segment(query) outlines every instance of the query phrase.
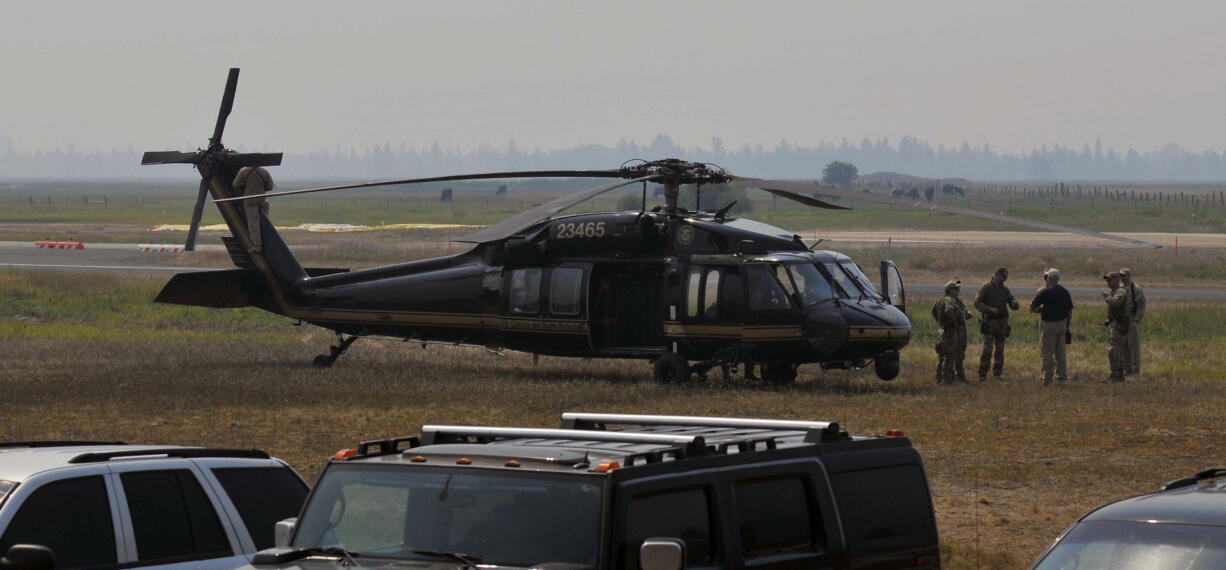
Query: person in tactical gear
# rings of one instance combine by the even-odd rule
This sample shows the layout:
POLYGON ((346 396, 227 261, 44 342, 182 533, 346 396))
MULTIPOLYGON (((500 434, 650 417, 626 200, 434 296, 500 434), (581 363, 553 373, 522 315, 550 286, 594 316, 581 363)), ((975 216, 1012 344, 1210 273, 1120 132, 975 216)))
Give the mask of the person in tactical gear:
POLYGON ((1019 305, 1009 289, 1004 284, 1008 277, 1008 270, 1004 267, 998 267, 990 280, 982 285, 974 301, 974 307, 981 313, 980 322, 980 331, 983 336, 983 344, 978 371, 978 380, 982 382, 986 379, 990 366, 995 379, 1001 380, 1003 372, 1005 339, 1010 335, 1009 310, 1019 310, 1019 305), (993 367, 993 356, 996 362, 993 367))
POLYGON ((1108 327, 1109 341, 1109 348, 1108 355, 1110 370, 1110 374, 1106 381, 1111 382, 1122 382, 1125 378, 1125 369, 1129 361, 1127 341, 1128 330, 1130 326, 1130 319, 1125 308, 1127 293, 1121 283, 1120 274, 1116 272, 1112 272, 1102 275, 1108 286, 1101 291, 1107 306, 1107 319, 1103 324, 1108 327))
MULTIPOLYGON (((274 185, 271 175, 264 167, 247 167, 240 168, 231 187, 246 196, 262 195, 274 189, 274 185)), ((252 245, 252 253, 259 253, 262 248, 262 237, 260 227, 260 214, 267 216, 269 210, 266 198, 258 198, 250 200, 243 201, 245 216, 252 245)))
POLYGON ((1074 305, 1070 294, 1063 286, 1059 285, 1060 273, 1057 268, 1049 268, 1043 272, 1043 278, 1046 286, 1038 290, 1030 306, 1030 313, 1040 313, 1040 350, 1042 366, 1042 381, 1045 386, 1052 384, 1054 371, 1057 381, 1068 382, 1066 351, 1066 345, 1071 339, 1071 316, 1074 305))
POLYGON ((1125 367, 1125 376, 1134 375, 1138 377, 1141 373, 1141 367, 1139 326, 1145 316, 1146 308, 1146 298, 1143 290, 1133 281, 1131 269, 1126 267, 1119 270, 1122 286, 1126 290, 1125 309, 1130 321, 1127 336, 1128 360, 1125 367))
POLYGON ((967 344, 966 321, 972 318, 959 297, 961 282, 956 280, 945 283, 945 296, 933 305, 932 314, 940 328, 939 333, 940 339, 937 344, 938 362, 938 383, 944 384, 963 383, 967 382, 963 367, 963 362, 967 344))

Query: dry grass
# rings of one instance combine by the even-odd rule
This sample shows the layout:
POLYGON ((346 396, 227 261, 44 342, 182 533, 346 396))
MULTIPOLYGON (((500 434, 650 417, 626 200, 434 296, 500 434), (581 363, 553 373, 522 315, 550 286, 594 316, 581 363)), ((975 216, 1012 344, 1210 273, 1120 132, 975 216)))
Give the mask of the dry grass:
POLYGON ((947 568, 1016 568, 1026 565, 1060 529, 1086 510, 1105 501, 1153 489, 1162 482, 1222 462, 1226 447, 1219 433, 1226 396, 1220 379, 1226 355, 1213 349, 1226 339, 1226 305, 1153 304, 1147 335, 1145 380, 1119 385, 1102 384, 1106 363, 1103 332, 1085 320, 1069 356, 1074 382, 1045 389, 1038 383, 1034 332, 1025 317, 1015 321, 1015 338, 1008 351, 1007 382, 945 388, 932 385, 932 328, 925 318, 916 321, 916 340, 904 353, 903 377, 886 384, 865 371, 825 373, 804 369, 797 385, 776 389, 734 379, 664 388, 651 383, 645 362, 543 358, 535 367, 528 355, 513 353, 501 358, 471 350, 390 342, 360 342, 333 370, 315 370, 308 361, 331 340, 318 329, 291 327, 287 321, 252 310, 218 311, 149 304, 160 278, 0 272, 0 392, 8 404, 0 409, 0 439, 90 438, 261 448, 281 457, 312 478, 330 452, 367 438, 413 433, 426 422, 550 426, 567 410, 835 419, 857 433, 880 433, 889 428, 905 429, 925 457, 932 483, 947 568))

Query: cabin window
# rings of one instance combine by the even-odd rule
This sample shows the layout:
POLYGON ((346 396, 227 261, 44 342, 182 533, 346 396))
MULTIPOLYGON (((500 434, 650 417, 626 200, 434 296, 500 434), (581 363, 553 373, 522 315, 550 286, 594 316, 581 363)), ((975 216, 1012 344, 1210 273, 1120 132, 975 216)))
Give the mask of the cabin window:
POLYGON ((718 318, 718 296, 721 273, 718 269, 711 269, 707 271, 704 289, 703 302, 703 316, 707 319, 718 318))
POLYGON ((733 269, 725 270, 722 279, 722 291, 720 299, 721 309, 723 319, 735 321, 742 318, 742 308, 744 304, 744 296, 741 278, 733 269))
POLYGON ((522 314, 537 314, 540 309, 540 285, 542 270, 538 268, 532 269, 517 269, 511 273, 510 312, 522 314))
MULTIPOLYGON (((786 309, 790 307, 788 297, 774 273, 763 267, 750 270, 749 277, 750 308, 755 310, 776 309, 786 309)), ((783 277, 786 281, 786 272, 783 277)))
POLYGON ((690 317, 697 317, 700 303, 700 290, 702 271, 702 267, 690 267, 687 277, 687 309, 686 314, 690 317))
POLYGON ((555 315, 580 315, 581 288, 584 274, 583 268, 557 268, 552 271, 550 287, 550 312, 555 315))
POLYGON ((806 306, 828 300, 834 297, 833 287, 814 265, 805 263, 789 265, 790 271, 801 293, 801 297, 806 306))
POLYGON ((774 266, 776 277, 788 294, 792 295, 797 292, 795 286, 789 278, 786 266, 781 265, 774 266))

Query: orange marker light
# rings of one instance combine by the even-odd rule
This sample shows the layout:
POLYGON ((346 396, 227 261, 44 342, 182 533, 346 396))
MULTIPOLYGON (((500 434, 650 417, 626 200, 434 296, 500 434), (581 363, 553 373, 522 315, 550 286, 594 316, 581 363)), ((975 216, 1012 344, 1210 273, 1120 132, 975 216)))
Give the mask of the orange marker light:
POLYGON ((468 458, 462 458, 464 457, 456 459, 456 464, 463 465, 468 465, 472 463, 472 460, 468 458))
POLYGON ((619 462, 615 461, 606 461, 598 464, 594 471, 598 473, 604 473, 621 467, 619 462))
POLYGON ((901 430, 894 429, 886 430, 885 435, 888 437, 904 437, 905 433, 901 430))
POLYGON ((426 462, 427 458, 423 456, 417 455, 416 456, 412 456, 410 459, 411 462, 426 462))
POLYGON ((514 460, 507 460, 504 465, 507 467, 516 468, 521 466, 521 462, 514 460))
POLYGON ((333 457, 334 460, 344 460, 351 457, 357 455, 356 449, 349 448, 347 449, 342 449, 336 452, 333 457))

